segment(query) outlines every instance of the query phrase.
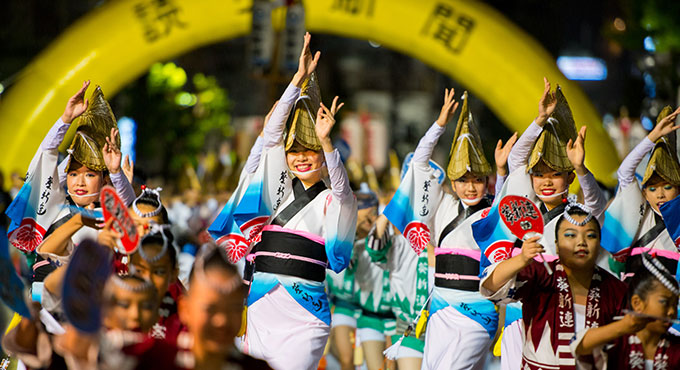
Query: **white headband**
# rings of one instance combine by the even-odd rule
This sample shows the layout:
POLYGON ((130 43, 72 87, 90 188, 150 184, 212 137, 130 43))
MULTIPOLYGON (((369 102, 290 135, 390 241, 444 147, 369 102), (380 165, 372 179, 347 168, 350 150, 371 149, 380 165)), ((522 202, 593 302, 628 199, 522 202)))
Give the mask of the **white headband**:
POLYGON ((152 264, 160 260, 164 256, 166 255, 169 245, 167 238, 165 234, 165 229, 169 229, 169 225, 159 225, 155 223, 150 223, 150 232, 142 238, 140 248, 138 248, 138 252, 141 257, 148 262, 152 264), (153 257, 149 257, 144 250, 144 239, 157 236, 157 233, 161 235, 163 242, 161 251, 153 257))
POLYGON ((587 224, 591 220, 593 216, 590 209, 586 206, 577 202, 567 204, 565 208, 563 215, 564 218, 571 223, 577 226, 583 226, 587 224), (579 209, 587 214, 583 221, 577 222, 568 212, 573 209, 579 209))
POLYGON ((148 218, 153 217, 157 215, 161 212, 163 206, 160 197, 160 191, 162 191, 162 188, 158 187, 154 189, 147 188, 146 186, 142 186, 142 192, 139 197, 134 200, 132 204, 133 210, 138 216, 144 218, 148 218), (139 210, 137 206, 137 202, 143 197, 148 194, 151 195, 156 199, 158 203, 158 207, 154 210, 149 212, 144 213, 139 210))
POLYGON ((646 252, 642 254, 642 262, 645 268, 653 275, 670 291, 675 295, 680 295, 680 292, 664 274, 670 275, 670 272, 657 260, 653 258, 646 252))

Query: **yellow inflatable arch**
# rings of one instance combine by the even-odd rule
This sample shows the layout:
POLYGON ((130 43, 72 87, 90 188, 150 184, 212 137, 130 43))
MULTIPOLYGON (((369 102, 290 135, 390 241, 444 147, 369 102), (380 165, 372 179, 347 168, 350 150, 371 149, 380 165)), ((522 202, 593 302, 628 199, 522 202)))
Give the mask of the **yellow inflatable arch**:
MULTIPOLYGON (((562 86, 568 98, 578 125, 588 125, 587 164, 601 182, 613 187, 618 160, 614 146, 602 126, 600 117, 581 89, 562 75, 553 59, 538 43, 491 7, 479 1, 455 0, 304 0, 305 20, 308 31, 375 41, 387 47, 421 60, 458 81, 479 98, 512 130, 523 131, 537 114, 537 103, 543 88, 543 75, 562 86)), ((0 103, 0 140, 4 145, 0 165, 3 170, 25 169, 44 135, 62 112, 66 101, 86 78, 103 86, 108 96, 112 96, 128 83, 142 74, 155 62, 169 59, 203 45, 250 34, 252 0, 172 0, 161 2, 150 0, 119 0, 106 3, 75 23, 23 70, 16 82, 7 92, 0 103)))

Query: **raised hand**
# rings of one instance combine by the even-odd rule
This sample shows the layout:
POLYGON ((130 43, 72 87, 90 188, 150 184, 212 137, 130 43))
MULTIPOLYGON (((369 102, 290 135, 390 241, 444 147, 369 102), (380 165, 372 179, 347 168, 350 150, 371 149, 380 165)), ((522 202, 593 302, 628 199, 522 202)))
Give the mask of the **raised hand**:
POLYGON ((127 178, 130 184, 132 184, 134 176, 134 162, 130 159, 129 155, 126 155, 125 159, 122 165, 122 170, 124 174, 127 178))
POLYGON ((318 50, 313 57, 309 47, 311 39, 311 35, 307 32, 304 37, 304 43, 299 60, 298 70, 297 71, 293 78, 292 84, 297 87, 301 87, 304 80, 312 74, 316 68, 320 57, 320 53, 318 50))
POLYGON ((542 245, 538 243, 542 236, 535 236, 528 239, 523 242, 522 247, 521 253, 522 259, 525 265, 529 263, 532 259, 540 254, 545 252, 545 251, 542 245))
POLYGON ((501 176, 506 176, 508 172, 507 167, 507 161, 512 148, 519 137, 516 131, 507 141, 504 146, 501 139, 497 143, 494 154, 497 171, 497 174, 501 176))
POLYGON ((680 107, 659 122, 648 135, 648 138, 653 142, 655 142, 662 137, 680 128, 680 125, 675 125, 676 118, 680 113, 680 107))
POLYGON ((539 114, 536 120, 537 124, 542 127, 550 116, 553 113, 557 103, 556 97, 554 92, 551 92, 551 86, 547 78, 544 76, 544 91, 542 96, 539 102, 539 114))
POLYGON ((450 120, 458 107, 459 103, 455 101, 454 96, 454 89, 453 88, 449 89, 445 89, 444 103, 441 109, 440 114, 436 122, 440 127, 444 127, 450 120))
POLYGON ((585 155, 585 149, 584 145, 586 136, 586 126, 582 126, 575 141, 571 139, 567 142, 566 150, 568 158, 574 167, 577 174, 580 175, 585 175, 587 171, 584 165, 585 155))
POLYGON ((122 155, 120 150, 118 147, 116 138, 118 134, 118 130, 114 128, 111 129, 110 137, 106 137, 106 143, 102 150, 105 163, 110 173, 114 174, 119 172, 121 168, 121 159, 122 155))
POLYGON ((331 107, 327 108, 322 102, 317 114, 315 128, 316 133, 321 143, 322 149, 326 152, 333 152, 333 147, 330 138, 330 133, 335 123, 335 115, 345 103, 338 103, 339 98, 337 95, 333 100, 331 107))
POLYGON ((64 123, 69 124, 76 118, 82 114, 87 109, 88 103, 88 99, 84 99, 85 93, 90 84, 90 80, 85 80, 80 90, 68 100, 67 104, 61 119, 64 123))

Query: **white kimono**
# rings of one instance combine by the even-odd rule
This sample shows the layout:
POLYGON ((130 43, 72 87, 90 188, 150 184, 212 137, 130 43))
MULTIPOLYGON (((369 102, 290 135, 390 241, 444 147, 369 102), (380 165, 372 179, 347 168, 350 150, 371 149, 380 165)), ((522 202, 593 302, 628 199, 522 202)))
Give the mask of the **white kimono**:
MULTIPOLYGON (((465 264, 468 268, 464 270, 451 270, 462 266, 438 267, 430 305, 430 317, 426 331, 423 364, 423 369, 458 369, 483 368, 487 351, 495 335, 498 317, 494 304, 480 295, 478 291, 480 250, 472 237, 470 225, 481 216, 481 205, 479 211, 457 220, 458 224, 453 230, 447 230, 447 234, 442 238, 442 234, 449 224, 458 218, 459 211, 468 212, 461 201, 444 192, 438 180, 436 172, 430 167, 429 162, 434 146, 445 129, 434 123, 420 141, 414 153, 411 168, 407 173, 405 178, 399 190, 416 198, 410 202, 418 205, 411 211, 417 213, 421 231, 415 232, 407 226, 404 233, 415 249, 420 249, 426 240, 436 246, 435 253, 438 259, 450 258, 465 264), (438 286, 437 280, 442 284, 461 286, 461 288, 438 286), (413 189, 403 188, 408 184, 412 184, 413 189)), ((503 180, 499 179, 497 186, 502 185, 503 180)))
MULTIPOLYGON (((331 188, 322 191, 302 208, 283 225, 270 224, 295 198, 292 181, 289 176, 283 139, 283 133, 288 115, 299 94, 299 88, 291 85, 285 91, 264 130, 263 154, 259 164, 237 209, 245 202, 260 201, 260 217, 267 217, 261 232, 278 233, 283 237, 287 234, 314 242, 323 247, 327 261, 326 266, 336 272, 342 271, 349 263, 356 226, 357 205, 338 152, 324 153, 329 174, 331 188), (261 196, 254 198, 248 196, 251 189, 256 189, 261 196)), ((243 350, 254 357, 264 359, 273 367, 279 369, 315 369, 322 355, 330 330, 330 311, 323 281, 316 281, 288 275, 258 271, 258 258, 263 257, 285 260, 301 260, 297 255, 264 252, 256 250, 249 258, 255 258, 255 268, 248 298, 247 328, 243 343, 243 350)), ((325 262, 305 259, 311 265, 325 262)), ((258 204, 244 204, 256 208, 258 204)))

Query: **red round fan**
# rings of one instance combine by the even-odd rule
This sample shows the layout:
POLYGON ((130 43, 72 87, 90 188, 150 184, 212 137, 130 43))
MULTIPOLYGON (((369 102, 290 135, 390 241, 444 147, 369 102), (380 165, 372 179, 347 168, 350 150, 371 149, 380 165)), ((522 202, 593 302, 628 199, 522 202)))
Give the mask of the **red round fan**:
MULTIPOLYGON (((521 240, 525 240, 535 236, 542 236, 544 229, 544 221, 540 209, 529 199, 525 197, 514 195, 507 195, 500 200, 498 207, 498 211, 501 219, 505 226, 509 229, 512 234, 521 240)), ((541 259, 549 274, 552 274, 552 270, 540 254, 541 259)))
POLYGON ((101 191, 100 198, 105 222, 108 222, 111 218, 115 219, 112 225, 113 229, 121 235, 120 241, 124 250, 118 252, 123 252, 127 254, 133 253, 137 248, 140 238, 136 225, 129 213, 127 208, 113 187, 109 186, 104 186, 101 191))

